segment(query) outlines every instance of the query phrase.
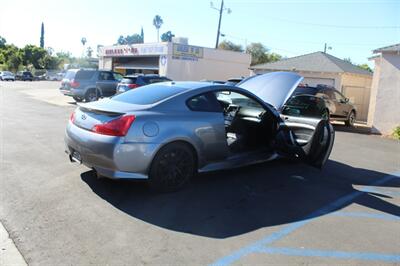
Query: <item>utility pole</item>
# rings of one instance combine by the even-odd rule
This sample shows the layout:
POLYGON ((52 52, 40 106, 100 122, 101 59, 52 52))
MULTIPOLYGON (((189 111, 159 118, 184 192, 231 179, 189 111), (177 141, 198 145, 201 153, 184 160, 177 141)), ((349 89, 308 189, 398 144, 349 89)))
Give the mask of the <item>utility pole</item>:
POLYGON ((218 11, 219 11, 219 18, 217 34, 216 43, 215 48, 217 49, 219 44, 220 30, 222 18, 223 11, 226 10, 229 15, 231 13, 231 9, 227 8, 224 7, 224 0, 222 0, 221 3, 221 5, 219 9, 215 7, 214 6, 213 2, 210 2, 210 7, 218 11))
POLYGON ((327 43, 325 43, 324 46, 324 53, 328 52, 326 51, 328 50, 332 50, 332 47, 331 46, 327 46, 327 43))

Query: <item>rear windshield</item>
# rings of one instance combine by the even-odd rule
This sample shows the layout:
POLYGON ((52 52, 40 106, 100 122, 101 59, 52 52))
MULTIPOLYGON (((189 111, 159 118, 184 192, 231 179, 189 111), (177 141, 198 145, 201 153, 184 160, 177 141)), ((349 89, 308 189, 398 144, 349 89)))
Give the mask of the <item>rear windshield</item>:
POLYGON ((186 90, 185 88, 155 84, 149 85, 144 86, 131 90, 113 97, 112 98, 113 100, 132 104, 143 105, 152 104, 158 102, 176 94, 180 93, 186 90))
POLYGON ((96 71, 85 70, 83 71, 78 71, 76 74, 74 79, 79 80, 88 80, 92 79, 92 78, 96 72, 96 71))
POLYGON ((324 111, 326 110, 326 106, 324 100, 313 96, 299 95, 300 96, 295 96, 289 99, 286 103, 282 111, 282 114, 292 116, 300 116, 320 118, 324 116, 324 111))
POLYGON ((30 72, 23 72, 23 75, 30 76, 32 76, 32 73, 30 72))
POLYGON ((158 83, 160 82, 164 82, 171 81, 170 79, 163 77, 143 77, 142 79, 148 84, 158 83))
POLYGON ((291 96, 304 94, 311 95, 316 95, 318 91, 318 89, 317 88, 309 87, 297 87, 293 93, 293 95, 291 96))
POLYGON ((70 80, 74 79, 76 72, 77 71, 73 71, 69 70, 70 71, 67 71, 64 77, 65 79, 69 79, 70 80))
POLYGON ((134 83, 136 82, 136 78, 134 77, 124 77, 121 81, 121 83, 130 84, 134 83))

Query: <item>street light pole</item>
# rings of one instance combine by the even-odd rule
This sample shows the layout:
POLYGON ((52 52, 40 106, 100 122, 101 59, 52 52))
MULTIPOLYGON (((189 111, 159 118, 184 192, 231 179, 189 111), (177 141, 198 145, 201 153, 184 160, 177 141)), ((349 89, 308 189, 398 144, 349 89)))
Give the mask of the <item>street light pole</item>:
POLYGON ((224 5, 224 1, 222 0, 221 2, 221 6, 219 12, 219 20, 217 33, 217 37, 216 42, 215 49, 217 49, 219 44, 220 28, 221 24, 222 16, 224 5))
POLYGON ((220 30, 222 18, 223 11, 226 10, 229 15, 231 12, 232 11, 228 8, 225 8, 224 5, 224 0, 222 0, 221 3, 221 5, 219 9, 215 7, 214 8, 213 2, 210 2, 210 7, 218 11, 219 13, 219 18, 217 34, 216 43, 215 48, 217 49, 219 44, 220 30))

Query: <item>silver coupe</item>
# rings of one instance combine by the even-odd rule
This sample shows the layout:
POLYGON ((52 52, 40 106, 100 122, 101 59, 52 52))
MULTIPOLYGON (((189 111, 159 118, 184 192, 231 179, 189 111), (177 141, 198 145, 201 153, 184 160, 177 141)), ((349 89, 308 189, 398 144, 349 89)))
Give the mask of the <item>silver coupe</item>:
POLYGON ((98 175, 115 179, 146 179, 151 187, 159 191, 172 191, 180 189, 197 173, 237 167, 268 161, 282 157, 288 157, 321 168, 330 155, 334 140, 334 131, 329 121, 319 114, 325 110, 323 101, 314 96, 304 95, 290 97, 303 78, 295 73, 285 72, 274 72, 249 78, 235 86, 222 85, 205 82, 166 82, 141 87, 113 97, 95 102, 80 104, 71 115, 65 134, 66 151, 71 161, 79 162, 96 171, 98 175))

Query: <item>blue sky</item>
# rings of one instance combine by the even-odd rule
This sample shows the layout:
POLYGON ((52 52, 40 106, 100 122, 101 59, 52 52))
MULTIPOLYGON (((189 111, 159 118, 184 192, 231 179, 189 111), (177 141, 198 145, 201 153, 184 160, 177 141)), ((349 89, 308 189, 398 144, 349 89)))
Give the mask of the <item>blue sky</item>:
MULTIPOLYGON (((226 39, 242 44, 253 42, 261 42, 273 51, 289 57, 322 50, 325 42, 333 48, 328 52, 340 58, 350 57, 355 63, 367 63, 373 49, 400 42, 400 0, 327 0, 323 1, 309 0, 298 1, 294 0, 225 0, 225 5, 232 10, 231 14, 223 14, 221 32, 226 35, 226 39)), ((144 28, 145 42, 155 42, 157 37, 152 20, 157 13, 165 20, 160 32, 170 30, 178 36, 189 37, 189 44, 211 47, 215 45, 218 12, 210 7, 210 0, 147 0, 143 1, 131 0, 86 0, 51 1, 47 0, 38 1, 30 0, 0 0, 1 5, 0 28, 0 35, 6 38, 8 42, 21 46, 30 43, 39 45, 41 21, 45 22, 45 44, 57 51, 69 51, 76 55, 82 54, 81 37, 86 37, 88 41, 87 45, 95 49, 98 44, 109 45, 115 43, 119 35, 138 33, 144 28)), ((214 0, 214 5, 219 6, 221 0, 214 0)))

